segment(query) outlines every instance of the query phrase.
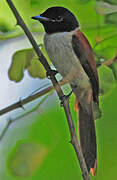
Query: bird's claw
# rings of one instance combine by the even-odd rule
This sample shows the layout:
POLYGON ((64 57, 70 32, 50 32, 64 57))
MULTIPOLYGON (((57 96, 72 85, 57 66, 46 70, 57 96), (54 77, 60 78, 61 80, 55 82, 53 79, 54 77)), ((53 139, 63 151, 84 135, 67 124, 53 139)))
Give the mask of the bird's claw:
POLYGON ((51 75, 52 75, 56 76, 55 75, 59 72, 55 70, 51 70, 46 72, 46 76, 49 80, 51 75))
POLYGON ((71 97, 72 91, 67 95, 65 95, 60 98, 61 102, 61 106, 63 106, 64 100, 69 100, 70 95, 71 97))

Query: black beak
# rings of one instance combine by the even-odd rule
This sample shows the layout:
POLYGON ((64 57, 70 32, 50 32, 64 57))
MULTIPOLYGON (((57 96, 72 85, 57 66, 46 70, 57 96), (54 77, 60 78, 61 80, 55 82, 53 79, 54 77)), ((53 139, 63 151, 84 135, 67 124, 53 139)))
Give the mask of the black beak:
POLYGON ((44 17, 40 15, 36 16, 33 16, 32 19, 42 21, 49 21, 47 22, 52 21, 54 21, 52 19, 45 17, 44 17))

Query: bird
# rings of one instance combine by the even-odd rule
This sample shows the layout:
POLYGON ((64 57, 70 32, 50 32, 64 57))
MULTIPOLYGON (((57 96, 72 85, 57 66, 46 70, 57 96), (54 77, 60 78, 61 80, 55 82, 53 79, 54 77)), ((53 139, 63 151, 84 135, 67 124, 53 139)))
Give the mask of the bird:
POLYGON ((44 38, 44 45, 48 55, 52 63, 55 67, 58 73, 60 73, 64 81, 69 83, 73 92, 75 96, 75 110, 78 111, 79 121, 79 125, 78 129, 79 133, 79 139, 80 145, 86 164, 88 172, 95 176, 97 168, 97 150, 96 133, 94 119, 94 103, 99 107, 99 81, 96 63, 95 60, 93 50, 87 38, 81 30, 79 23, 77 19, 73 13, 68 9, 64 7, 57 6, 47 8, 41 15, 33 16, 32 19, 37 20, 43 25, 45 31, 44 38))

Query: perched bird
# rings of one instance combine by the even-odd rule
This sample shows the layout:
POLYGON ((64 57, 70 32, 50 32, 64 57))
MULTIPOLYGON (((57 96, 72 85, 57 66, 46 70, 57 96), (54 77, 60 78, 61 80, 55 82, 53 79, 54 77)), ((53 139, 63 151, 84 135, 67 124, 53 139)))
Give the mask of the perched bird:
POLYGON ((45 29, 44 42, 45 48, 53 64, 57 70, 62 76, 64 80, 70 84, 72 90, 76 97, 75 105, 75 109, 79 111, 79 134, 80 144, 89 174, 91 171, 94 176, 96 174, 97 162, 97 151, 96 136, 94 120, 93 104, 99 105, 99 97, 98 99, 99 91, 99 85, 98 78, 97 69, 92 49, 87 39, 80 29, 79 23, 73 13, 67 9, 63 7, 50 7, 43 13, 37 16, 32 17, 32 18, 41 22, 45 29))

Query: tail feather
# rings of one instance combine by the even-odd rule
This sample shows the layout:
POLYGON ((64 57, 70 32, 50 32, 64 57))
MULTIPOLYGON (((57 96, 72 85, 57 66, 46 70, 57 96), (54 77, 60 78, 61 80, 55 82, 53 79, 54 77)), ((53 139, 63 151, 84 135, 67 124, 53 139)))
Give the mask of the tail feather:
POLYGON ((82 107, 80 103, 78 104, 79 114, 79 134, 80 144, 83 154, 87 167, 88 171, 92 173, 92 175, 94 175, 96 174, 97 164, 97 151, 96 138, 95 127, 94 120, 92 103, 90 104, 84 105, 87 106, 88 111, 84 108, 82 107))

